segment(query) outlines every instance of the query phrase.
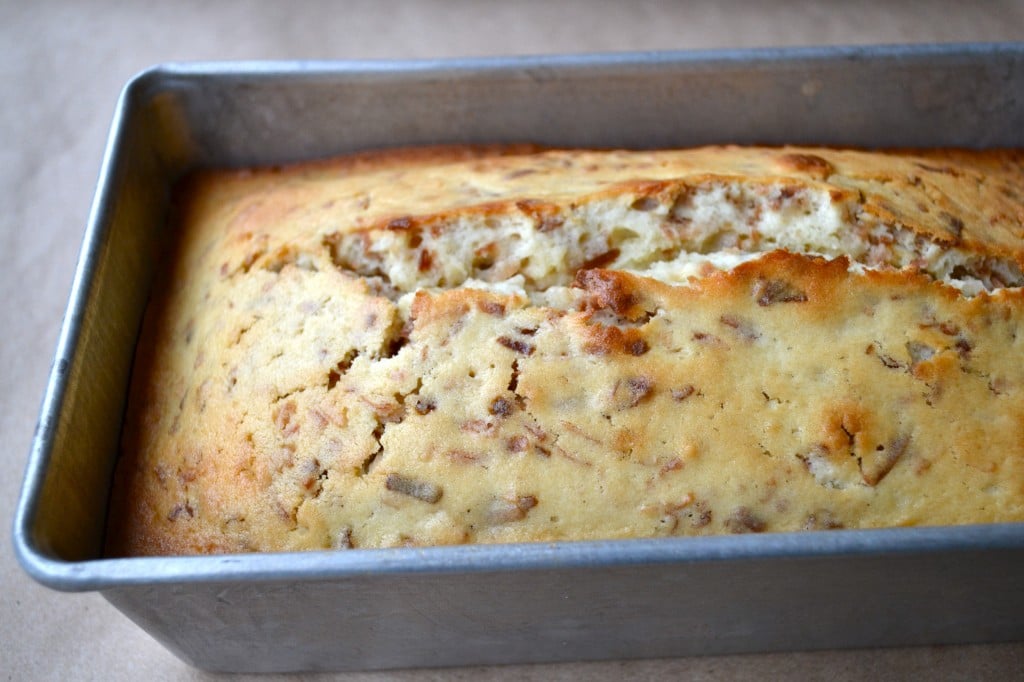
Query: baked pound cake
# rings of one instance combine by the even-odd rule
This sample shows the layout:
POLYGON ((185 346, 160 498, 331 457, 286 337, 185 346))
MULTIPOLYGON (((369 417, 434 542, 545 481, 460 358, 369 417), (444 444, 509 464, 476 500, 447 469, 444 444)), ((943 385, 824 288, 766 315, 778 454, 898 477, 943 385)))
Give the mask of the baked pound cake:
POLYGON ((722 147, 667 151, 546 151, 523 147, 394 150, 287 168, 200 173, 182 188, 176 247, 167 257, 142 330, 110 515, 109 555, 179 554, 614 538, 973 523, 1024 520, 1024 152, 873 151, 722 147))

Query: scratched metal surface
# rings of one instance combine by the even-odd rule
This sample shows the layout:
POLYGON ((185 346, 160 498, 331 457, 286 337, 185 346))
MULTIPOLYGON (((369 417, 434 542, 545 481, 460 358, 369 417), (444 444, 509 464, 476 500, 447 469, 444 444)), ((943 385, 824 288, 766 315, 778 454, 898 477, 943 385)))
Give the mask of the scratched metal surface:
POLYGON ((164 66, 144 73, 127 86, 118 108, 15 520, 15 549, 24 568, 40 582, 65 591, 97 590, 185 661, 214 671, 335 670, 638 657, 1024 639, 1023 525, 941 528, 711 538, 161 559, 99 560, 104 514, 134 343, 162 236, 169 186, 188 167, 282 162, 373 147, 447 141, 529 140, 559 145, 654 147, 722 142, 807 143, 868 146, 1023 146, 1024 131, 1024 49, 1019 45, 740 51, 393 63, 249 63, 164 66))

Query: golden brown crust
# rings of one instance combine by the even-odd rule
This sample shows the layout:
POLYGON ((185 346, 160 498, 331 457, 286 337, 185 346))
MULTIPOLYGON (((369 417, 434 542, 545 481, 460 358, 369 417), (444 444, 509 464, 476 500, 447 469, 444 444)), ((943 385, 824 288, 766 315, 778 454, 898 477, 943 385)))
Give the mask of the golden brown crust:
POLYGON ((796 187, 825 183, 832 192, 863 195, 863 210, 883 220, 895 220, 927 238, 1014 259, 1024 265, 1024 247, 1020 244, 1024 221, 1019 177, 1024 173, 1024 155, 1019 151, 909 150, 901 152, 867 152, 856 150, 720 147, 653 153, 558 150, 523 154, 529 145, 471 148, 450 147, 385 151, 267 171, 211 172, 199 180, 200 191, 217 192, 214 201, 229 204, 236 187, 250 197, 247 218, 262 224, 291 213, 312 210, 325 221, 337 217, 342 230, 379 228, 406 229, 441 222, 453 211, 505 212, 519 210, 549 224, 565 204, 591 194, 677 194, 687 188, 723 178, 786 180, 796 187), (356 197, 353 203, 340 202, 317 184, 331 179, 338 193, 356 197), (422 172, 409 176, 407 171, 419 168, 422 172), (262 190, 280 193, 262 197, 262 190))
POLYGON ((111 554, 163 554, 603 538, 1024 520, 1024 367, 1019 363, 1024 303, 1014 264, 1024 264, 1024 159, 1018 151, 870 153, 852 150, 729 147, 657 152, 528 151, 521 149, 398 151, 271 171, 207 173, 193 180, 185 197, 179 248, 167 261, 141 337, 112 508, 108 548, 111 554), (788 247, 793 224, 805 233, 830 220, 836 229, 815 249, 788 247), (948 285, 969 269, 985 286, 971 297, 948 285), (691 253, 703 260, 689 275, 675 276, 691 253))

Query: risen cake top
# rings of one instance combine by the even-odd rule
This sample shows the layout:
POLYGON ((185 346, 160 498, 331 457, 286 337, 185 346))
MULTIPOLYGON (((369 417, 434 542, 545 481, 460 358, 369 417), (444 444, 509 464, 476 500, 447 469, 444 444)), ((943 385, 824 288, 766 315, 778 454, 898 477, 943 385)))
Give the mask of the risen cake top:
POLYGON ((978 522, 1024 518, 1024 412, 1019 335, 1024 257, 1024 156, 1016 152, 875 153, 818 149, 711 148, 648 152, 544 151, 507 147, 398 150, 276 170, 206 173, 193 178, 183 193, 179 243, 158 283, 142 336, 111 517, 110 550, 116 554, 273 550, 570 539, 978 522))

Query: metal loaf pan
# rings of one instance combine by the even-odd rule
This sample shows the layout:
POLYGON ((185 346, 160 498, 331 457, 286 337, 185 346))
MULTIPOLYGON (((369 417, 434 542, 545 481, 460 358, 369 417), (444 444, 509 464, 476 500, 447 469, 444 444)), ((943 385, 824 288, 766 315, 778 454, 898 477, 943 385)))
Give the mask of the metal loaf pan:
POLYGON ((103 559, 100 555, 108 495, 136 338, 167 223, 169 188, 190 167, 281 163, 369 148, 439 142, 532 141, 554 145, 651 147, 733 142, 884 146, 1024 146, 1024 44, 614 55, 402 63, 272 63, 167 65, 144 72, 126 86, 118 107, 15 519, 14 541, 21 564, 35 579, 58 590, 96 590, 183 659, 202 668, 227 671, 335 670, 1011 640, 1024 637, 1024 524, 625 541, 171 558, 103 559))

